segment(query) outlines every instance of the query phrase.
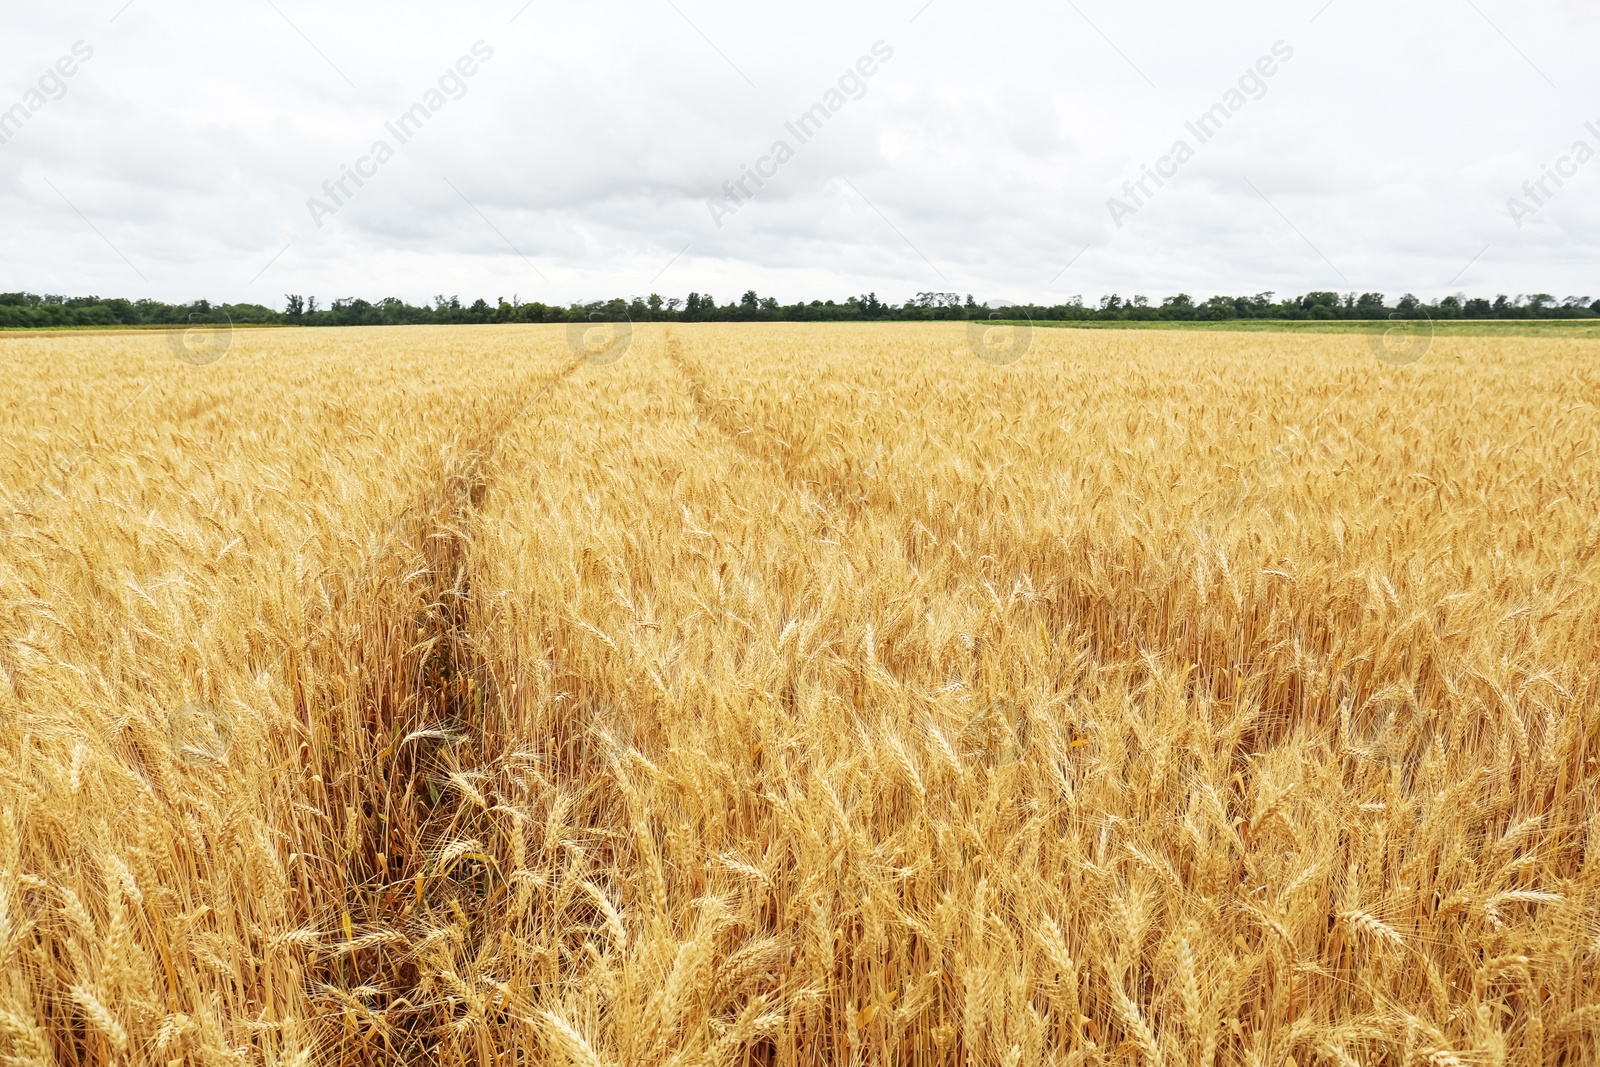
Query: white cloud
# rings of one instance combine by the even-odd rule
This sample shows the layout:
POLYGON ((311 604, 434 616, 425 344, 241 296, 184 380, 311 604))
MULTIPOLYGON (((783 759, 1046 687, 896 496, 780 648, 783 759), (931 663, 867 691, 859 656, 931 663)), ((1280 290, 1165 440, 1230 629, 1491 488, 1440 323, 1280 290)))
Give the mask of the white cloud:
POLYGON ((727 300, 749 287, 788 300, 874 290, 894 300, 926 288, 1042 300, 1103 293, 1364 291, 1587 292, 1597 288, 1599 166, 1588 167, 1519 230, 1505 204, 1600 119, 1599 77, 1585 53, 1600 16, 1589 4, 1427 0, 1402 7, 1361 0, 1215 5, 934 1, 752 6, 717 0, 614 0, 584 5, 506 2, 315 5, 306 0, 246 0, 228 7, 173 0, 110 0, 11 11, 0 51, 0 109, 19 101, 78 40, 96 53, 0 150, 0 289, 281 303, 282 292, 426 299, 439 292, 556 301, 697 289, 727 300), (1295 48, 1295 59, 1120 230, 1105 206, 1280 39, 1295 48), (720 230, 705 205, 881 39, 895 57, 720 230), (480 39, 495 57, 320 230, 305 206, 480 39))

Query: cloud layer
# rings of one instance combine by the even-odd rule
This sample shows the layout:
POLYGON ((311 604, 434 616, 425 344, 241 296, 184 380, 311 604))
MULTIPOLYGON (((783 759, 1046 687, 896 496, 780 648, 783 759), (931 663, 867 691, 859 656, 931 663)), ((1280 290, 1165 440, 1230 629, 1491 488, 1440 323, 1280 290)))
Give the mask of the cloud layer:
POLYGON ((898 301, 921 289, 973 292, 981 299, 1057 301, 1076 294, 1340 291, 1600 294, 1600 164, 1548 177, 1580 141, 1600 150, 1600 76, 1585 53, 1600 24, 1591 4, 1429 0, 1401 7, 1360 0, 1217 5, 923 1, 757 6, 702 0, 321 5, 301 0, 247 0, 226 7, 182 0, 113 0, 11 12, 0 52, 0 289, 280 304, 284 292, 426 300, 438 293, 564 302, 615 295, 709 291, 725 302, 749 287, 785 300, 873 291, 898 301), (1507 201, 1528 200, 1527 183, 1542 201, 1518 226, 1507 201))

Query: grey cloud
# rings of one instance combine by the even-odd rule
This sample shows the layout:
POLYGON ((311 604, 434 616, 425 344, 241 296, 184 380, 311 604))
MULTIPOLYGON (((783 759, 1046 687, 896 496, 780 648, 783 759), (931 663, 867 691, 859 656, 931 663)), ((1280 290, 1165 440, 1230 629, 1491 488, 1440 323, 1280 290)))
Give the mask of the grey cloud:
POLYGON ((1080 3, 1108 42, 1068 8, 1014 0, 981 11, 941 0, 910 22, 920 3, 822 1, 804 8, 752 8, 725 0, 677 0, 697 30, 658 0, 627 0, 560 8, 479 2, 445 10, 416 0, 323 7, 284 0, 278 5, 356 88, 264 4, 221 8, 189 0, 139 1, 114 23, 94 4, 10 12, 0 51, 0 107, 9 106, 75 39, 91 40, 97 56, 0 154, 1 288, 275 301, 282 291, 427 299, 439 291, 563 300, 642 290, 687 242, 692 247, 653 286, 662 292, 758 290, 791 299, 873 289, 896 299, 928 287, 1042 299, 1074 294, 1345 287, 1244 182, 1251 179, 1361 288, 1439 293, 1486 241, 1494 248, 1451 290, 1584 292, 1596 289, 1596 164, 1519 232, 1505 216, 1505 198, 1563 151, 1595 112, 1599 76, 1586 54, 1600 20, 1592 5, 1477 2, 1560 88, 1553 91, 1510 45, 1454 0, 1427 0, 1388 11, 1378 34, 1368 5, 1340 0, 1311 24, 1319 4, 1245 2, 1217 10, 1156 0, 1137 9, 1080 3), (1297 58, 1148 207, 1116 230, 1104 205, 1278 38, 1292 42, 1297 58), (308 221, 306 203, 477 39, 495 48, 495 59, 320 232, 308 221), (704 206, 880 37, 896 57, 721 231, 704 206), (68 194, 151 280, 147 287, 50 191, 46 178, 68 194), (547 285, 444 182, 447 177, 550 278, 547 285), (915 249, 842 182, 862 189, 915 249), (1051 288, 1046 282, 1087 244, 1091 249, 1051 288), (287 241, 291 250, 250 284, 287 241), (975 33, 975 17, 1006 31, 975 33), (756 84, 752 90, 705 38, 756 84))

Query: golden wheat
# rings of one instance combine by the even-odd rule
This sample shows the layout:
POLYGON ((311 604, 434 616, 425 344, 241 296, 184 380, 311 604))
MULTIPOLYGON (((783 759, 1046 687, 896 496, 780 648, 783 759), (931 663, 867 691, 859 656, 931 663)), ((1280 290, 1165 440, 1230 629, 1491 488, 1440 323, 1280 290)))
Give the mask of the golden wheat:
POLYGON ((241 332, 223 363, 191 368, 151 337, 3 338, 7 398, 0 459, 0 1058, 8 1063, 1149 1064, 1594 1064, 1600 993, 1600 653, 1600 385, 1591 341, 1440 339, 1424 364, 1391 369, 1351 337, 1040 331, 1021 363, 997 369, 973 357, 955 326, 642 326, 614 364, 544 328, 241 332))

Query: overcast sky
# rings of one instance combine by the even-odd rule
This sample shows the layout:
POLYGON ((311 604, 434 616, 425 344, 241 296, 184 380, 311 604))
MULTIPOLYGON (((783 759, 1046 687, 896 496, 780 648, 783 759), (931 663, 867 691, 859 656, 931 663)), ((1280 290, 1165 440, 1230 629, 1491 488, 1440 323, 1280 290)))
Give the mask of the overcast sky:
POLYGON ((708 0, 463 0, 457 3, 155 0, 3 4, 0 72, 0 290, 283 304, 283 293, 430 300, 436 293, 554 302, 700 290, 725 303, 748 288, 788 301, 872 291, 898 302, 923 289, 975 294, 979 300, 1059 302, 1074 295, 1339 291, 1600 296, 1600 158, 1579 163, 1577 141, 1600 151, 1600 9, 1590 0, 1280 0, 1268 2, 876 0, 775 5, 708 0), (819 103, 818 129, 787 128, 819 103), (1573 175, 1533 187, 1550 166, 1573 175), (389 129, 416 104, 412 127, 389 129), (1213 129, 1196 124, 1217 103, 1213 129))

